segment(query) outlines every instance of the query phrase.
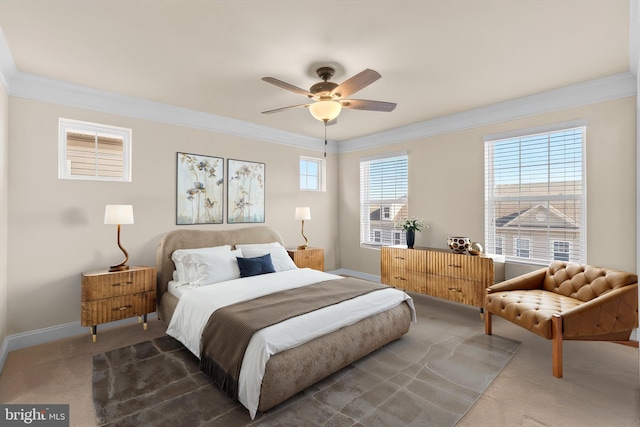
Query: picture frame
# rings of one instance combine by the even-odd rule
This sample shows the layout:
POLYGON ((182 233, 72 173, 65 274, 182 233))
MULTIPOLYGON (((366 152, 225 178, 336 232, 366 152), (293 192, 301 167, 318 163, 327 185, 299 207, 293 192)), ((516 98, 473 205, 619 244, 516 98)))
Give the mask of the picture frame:
POLYGON ((227 159, 227 224, 246 223, 265 223, 265 179, 266 165, 263 163, 231 159, 227 159))
POLYGON ((224 220, 224 158, 181 152, 177 152, 177 158, 176 175, 177 179, 176 190, 176 225, 211 224, 222 224, 224 220))

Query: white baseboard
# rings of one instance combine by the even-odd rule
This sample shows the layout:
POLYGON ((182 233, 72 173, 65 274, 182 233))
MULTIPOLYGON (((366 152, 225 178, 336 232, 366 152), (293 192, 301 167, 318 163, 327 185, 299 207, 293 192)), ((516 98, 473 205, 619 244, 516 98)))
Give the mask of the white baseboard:
POLYGON ((328 273, 334 274, 338 275, 351 276, 375 282, 380 282, 380 276, 373 275, 352 270, 342 268, 332 271, 328 271, 328 273))
MULTIPOLYGON (((11 351, 80 335, 89 334, 90 332, 88 327, 81 326, 80 321, 69 323, 17 334, 11 335, 5 338, 0 349, 0 373, 1 373, 8 355, 11 351)), ((137 316, 112 322, 98 326, 98 329, 108 329, 138 322, 137 316)), ((156 313, 149 313, 148 320, 156 319, 156 313)))

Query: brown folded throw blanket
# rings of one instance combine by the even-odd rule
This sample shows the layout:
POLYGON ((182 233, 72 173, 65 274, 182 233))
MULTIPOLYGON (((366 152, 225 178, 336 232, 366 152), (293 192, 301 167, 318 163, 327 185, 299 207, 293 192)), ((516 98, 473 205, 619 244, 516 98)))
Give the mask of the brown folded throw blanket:
POLYGON ((211 315, 201 337, 200 369, 212 377, 221 390, 237 401, 238 394, 238 379, 245 352, 251 338, 256 331, 294 317, 375 291, 388 288, 388 286, 355 278, 344 278, 331 280, 275 293, 218 309, 211 315))

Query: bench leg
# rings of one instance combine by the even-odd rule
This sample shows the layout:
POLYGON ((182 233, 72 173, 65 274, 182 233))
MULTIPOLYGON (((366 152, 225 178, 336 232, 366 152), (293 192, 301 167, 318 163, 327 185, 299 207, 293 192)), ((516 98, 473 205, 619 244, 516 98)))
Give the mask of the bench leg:
POLYGON ((488 335, 492 335, 492 313, 487 310, 485 310, 485 334, 488 335))
POLYGON ((562 349, 563 340, 562 339, 562 317, 559 315, 554 315, 552 318, 552 330, 553 334, 552 339, 552 367, 553 375, 558 378, 562 378, 563 374, 562 349))

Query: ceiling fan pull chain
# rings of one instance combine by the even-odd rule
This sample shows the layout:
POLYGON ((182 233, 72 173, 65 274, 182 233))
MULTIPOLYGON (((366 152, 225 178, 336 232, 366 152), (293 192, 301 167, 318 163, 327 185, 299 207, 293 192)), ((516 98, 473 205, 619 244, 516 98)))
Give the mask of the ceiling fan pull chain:
POLYGON ((325 138, 324 151, 324 156, 326 159, 327 143, 327 122, 325 119, 324 124, 324 134, 325 138))

